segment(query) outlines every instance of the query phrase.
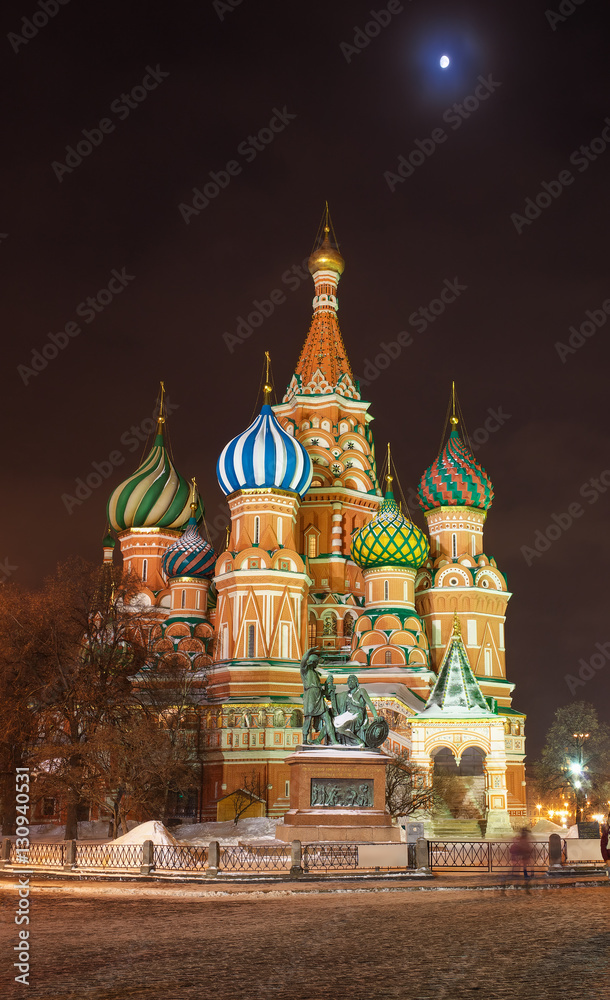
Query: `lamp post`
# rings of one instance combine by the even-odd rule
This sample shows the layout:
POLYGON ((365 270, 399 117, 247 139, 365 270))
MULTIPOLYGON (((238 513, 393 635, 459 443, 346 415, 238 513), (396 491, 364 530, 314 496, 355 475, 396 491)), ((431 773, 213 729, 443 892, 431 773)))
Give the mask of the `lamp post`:
POLYGON ((586 794, 583 789, 586 781, 585 776, 585 772, 587 768, 584 762, 584 750, 585 742, 589 737, 589 733, 574 733, 572 738, 576 741, 575 754, 575 759, 568 761, 568 768, 573 777, 571 783, 574 792, 575 800, 575 820, 576 824, 582 821, 582 801, 586 794))

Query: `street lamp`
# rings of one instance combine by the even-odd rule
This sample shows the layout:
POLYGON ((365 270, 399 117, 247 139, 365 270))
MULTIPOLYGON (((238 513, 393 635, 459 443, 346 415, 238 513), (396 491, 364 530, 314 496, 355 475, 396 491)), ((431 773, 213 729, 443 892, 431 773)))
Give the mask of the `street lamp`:
MULTIPOLYGON (((590 733, 573 733, 573 737, 577 742, 577 751, 578 759, 568 761, 568 766, 569 770, 575 778, 583 775, 589 769, 584 765, 583 756, 583 752, 586 739, 588 740, 590 733)), ((583 780, 573 780, 572 785, 574 791, 575 805, 575 823, 582 821, 582 794, 583 780)))

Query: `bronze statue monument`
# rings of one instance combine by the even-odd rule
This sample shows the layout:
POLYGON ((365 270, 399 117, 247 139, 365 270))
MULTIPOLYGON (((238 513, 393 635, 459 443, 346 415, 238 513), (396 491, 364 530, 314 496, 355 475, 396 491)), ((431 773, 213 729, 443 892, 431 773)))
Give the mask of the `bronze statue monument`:
POLYGON ((321 652, 317 647, 307 650, 301 661, 300 670, 304 688, 303 697, 304 720, 303 727, 303 742, 304 746, 319 744, 324 740, 328 745, 349 747, 353 749, 374 749, 380 746, 388 736, 389 728, 386 721, 379 716, 366 690, 361 687, 356 674, 349 675, 347 682, 347 691, 337 693, 332 673, 324 680, 319 672, 321 652), (314 738, 312 734, 313 729, 318 729, 318 736, 314 738), (369 721, 368 710, 374 719, 369 721))

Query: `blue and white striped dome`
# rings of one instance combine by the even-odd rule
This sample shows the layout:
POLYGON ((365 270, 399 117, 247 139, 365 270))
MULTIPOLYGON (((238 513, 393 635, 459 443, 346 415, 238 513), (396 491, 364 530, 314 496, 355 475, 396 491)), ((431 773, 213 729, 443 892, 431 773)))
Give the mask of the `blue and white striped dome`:
POLYGON ((264 404, 259 415, 247 429, 226 445, 217 463, 217 479, 225 496, 241 489, 274 488, 295 492, 302 497, 310 486, 313 470, 311 460, 305 448, 282 428, 269 405, 264 404))

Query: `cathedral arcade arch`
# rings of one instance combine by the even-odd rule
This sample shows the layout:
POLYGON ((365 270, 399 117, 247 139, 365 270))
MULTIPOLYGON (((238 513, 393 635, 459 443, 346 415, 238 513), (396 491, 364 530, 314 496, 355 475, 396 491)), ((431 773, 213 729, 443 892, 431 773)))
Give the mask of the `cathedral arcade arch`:
POLYGON ((424 773, 427 786, 433 787, 435 776, 452 775, 459 777, 484 777, 485 811, 487 823, 486 837, 511 833, 507 807, 506 764, 503 720, 498 716, 472 723, 439 718, 419 719, 417 715, 412 718, 412 760, 424 773))

